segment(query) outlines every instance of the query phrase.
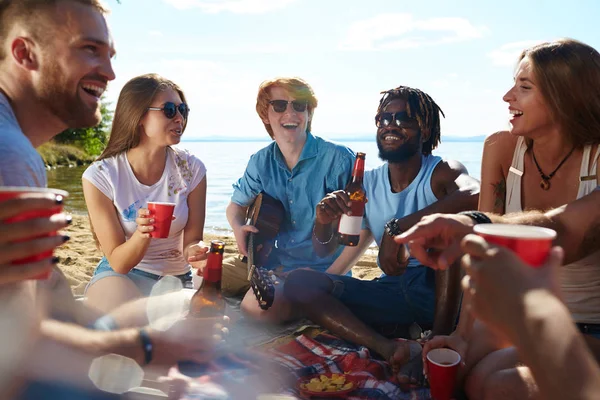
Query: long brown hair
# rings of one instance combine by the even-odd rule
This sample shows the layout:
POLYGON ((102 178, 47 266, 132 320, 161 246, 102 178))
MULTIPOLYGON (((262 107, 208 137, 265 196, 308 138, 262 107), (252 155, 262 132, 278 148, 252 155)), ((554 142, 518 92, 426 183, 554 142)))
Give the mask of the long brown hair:
MULTIPOLYGON (((311 86, 307 82, 300 78, 296 77, 280 77, 264 81, 260 84, 256 104, 256 110, 262 121, 268 118, 268 113, 269 101, 271 100, 269 90, 273 87, 280 87, 284 89, 298 100, 308 101, 308 113, 309 117, 307 125, 307 131, 311 132, 311 124, 314 111, 318 104, 318 101, 311 86)), ((273 131, 271 125, 263 123, 268 133, 273 139, 273 131)))
MULTIPOLYGON (((140 122, 150 106, 157 92, 170 88, 176 91, 181 98, 182 102, 186 102, 185 96, 181 88, 173 82, 156 74, 145 74, 132 79, 125 84, 120 93, 115 111, 108 144, 96 161, 118 155, 130 149, 135 147, 139 144, 140 130, 140 122)), ((92 234, 97 248, 102 251, 99 241, 96 234, 90 217, 88 217, 92 234)), ((188 120, 184 120, 184 131, 188 120)))
POLYGON ((590 46, 576 40, 566 38, 555 41, 543 43, 524 50, 519 57, 519 62, 527 57, 531 64, 532 70, 540 88, 542 95, 562 133, 577 147, 600 143, 600 53, 590 46))
MULTIPOLYGON (((173 82, 156 74, 145 74, 132 79, 125 84, 120 93, 115 111, 109 139, 107 146, 97 160, 101 160, 107 158, 118 155, 135 147, 139 144, 140 136, 140 122, 150 106, 157 92, 171 88, 178 93, 182 101, 186 102, 185 96, 181 88, 173 82)), ((184 131, 188 120, 184 120, 184 131)))

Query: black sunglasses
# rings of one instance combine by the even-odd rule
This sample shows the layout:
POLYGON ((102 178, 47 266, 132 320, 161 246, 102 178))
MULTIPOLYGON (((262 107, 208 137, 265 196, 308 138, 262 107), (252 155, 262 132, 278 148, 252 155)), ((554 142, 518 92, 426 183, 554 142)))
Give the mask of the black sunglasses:
POLYGON ((182 117, 187 120, 190 110, 186 103, 182 103, 178 105, 172 102, 165 102, 162 108, 154 107, 149 107, 148 110, 159 111, 163 111, 164 115, 169 119, 173 119, 176 115, 178 110, 182 117))
POLYGON ((405 111, 400 112, 392 113, 387 112, 381 113, 376 115, 375 119, 375 123, 378 128, 391 126, 389 125, 393 124, 402 129, 414 129, 418 128, 418 125, 414 119, 411 119, 405 111))
POLYGON ((295 100, 291 101, 281 100, 272 100, 268 102, 272 107, 274 111, 278 113, 282 113, 286 111, 288 103, 291 103, 294 111, 299 112, 303 112, 307 110, 308 105, 308 101, 301 101, 295 100))

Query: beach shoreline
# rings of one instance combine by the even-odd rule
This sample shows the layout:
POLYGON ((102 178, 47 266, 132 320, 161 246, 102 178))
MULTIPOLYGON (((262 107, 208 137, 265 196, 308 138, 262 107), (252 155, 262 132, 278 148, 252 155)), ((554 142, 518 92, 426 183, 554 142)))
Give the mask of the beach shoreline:
MULTIPOLYGON (((72 238, 62 246, 56 249, 55 254, 60 260, 58 265, 67 278, 72 290, 75 295, 82 295, 87 284, 91 278, 96 267, 102 257, 101 253, 96 247, 90 228, 88 215, 72 214, 73 222, 64 232, 72 238)), ((376 265, 376 251, 369 249, 352 270, 352 276, 361 279, 372 279, 377 277, 382 273, 376 265)), ((225 256, 238 254, 235 239, 231 233, 223 234, 206 233, 204 239, 205 243, 217 239, 225 241, 225 256)))

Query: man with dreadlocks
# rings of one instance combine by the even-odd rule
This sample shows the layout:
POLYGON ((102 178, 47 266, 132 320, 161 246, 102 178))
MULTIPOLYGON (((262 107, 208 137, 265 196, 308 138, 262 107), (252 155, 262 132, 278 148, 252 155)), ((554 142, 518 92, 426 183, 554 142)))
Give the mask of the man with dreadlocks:
MULTIPOLYGON (((451 268, 443 273, 433 271, 408 256, 406 248, 395 245, 392 237, 409 228, 426 215, 443 212, 452 213, 477 208, 479 183, 469 176, 464 166, 457 161, 445 161, 431 154, 440 142, 440 115, 442 111, 429 95, 417 89, 401 86, 384 92, 375 119, 377 130, 376 138, 380 158, 388 162, 373 170, 365 172, 363 184, 368 198, 358 247, 346 247, 324 274, 309 270, 298 270, 291 273, 286 280, 284 291, 287 298, 309 318, 345 339, 368 347, 389 361, 402 384, 413 383, 422 376, 421 347, 417 342, 391 340, 392 337, 407 336, 416 330, 409 327, 432 329, 434 334, 450 331, 456 318, 459 296, 459 267, 451 268), (344 276, 374 240, 379 246, 378 264, 384 273, 378 280, 366 281, 344 276)), ((350 212, 349 196, 342 189, 328 194, 318 203, 313 233, 313 244, 317 253, 323 256, 335 251, 337 245, 333 239, 340 215, 350 212)))

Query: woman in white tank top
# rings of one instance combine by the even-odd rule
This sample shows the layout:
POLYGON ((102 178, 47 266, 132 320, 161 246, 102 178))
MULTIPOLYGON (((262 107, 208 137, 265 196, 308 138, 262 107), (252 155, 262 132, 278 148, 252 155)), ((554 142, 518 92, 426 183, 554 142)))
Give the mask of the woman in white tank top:
MULTIPOLYGON (((598 166, 600 135, 600 54, 593 48, 577 41, 565 39, 528 48, 521 54, 516 72, 514 85, 504 96, 510 115, 510 130, 493 134, 486 139, 483 153, 479 210, 501 214, 531 210, 546 210, 564 205, 590 193, 600 184, 600 170, 598 166)), ((536 389, 532 378, 525 383, 522 373, 515 368, 519 361, 516 351, 507 348, 495 352, 504 346, 493 342, 488 331, 475 331, 470 334, 473 341, 469 346, 476 349, 482 358, 479 362, 469 366, 465 387, 468 398, 491 398, 495 395, 485 390, 494 386, 493 382, 502 382, 501 386, 516 391, 507 396, 517 398, 529 398, 527 394, 518 392, 518 388, 536 389)), ((596 257, 597 262, 587 262, 561 267, 561 283, 565 302, 581 330, 589 340, 597 340, 600 347, 600 257, 596 257)))
MULTIPOLYGON (((485 141, 482 171, 482 180, 479 210, 503 214, 531 210, 545 210, 558 207, 573 201, 592 192, 600 184, 598 163, 600 136, 600 57, 596 51, 585 45, 574 41, 564 41, 536 47, 524 52, 515 75, 515 84, 504 96, 511 114, 510 131, 493 134, 485 141), (552 53, 556 48, 563 53, 561 61, 552 53), (565 68, 570 69, 570 74, 564 75, 565 68), (587 56, 587 63, 580 63, 587 56), (595 73, 596 83, 592 79, 595 73)), ((561 274, 565 302, 578 323, 600 324, 600 269, 600 265, 584 262, 562 267, 561 274)))
POLYGON ((204 164, 194 156, 173 146, 179 143, 186 126, 189 112, 183 91, 174 83, 155 74, 137 76, 125 84, 118 99, 109 141, 103 153, 83 174, 83 189, 93 231, 104 256, 86 290, 87 302, 106 313, 121 304, 142 296, 148 296, 154 285, 162 276, 173 275, 185 283, 191 282, 190 265, 195 265, 206 257, 207 247, 202 243, 205 213, 206 183, 204 164), (155 229, 147 208, 150 201, 175 203, 174 218, 167 238, 151 238, 150 233, 155 229))

